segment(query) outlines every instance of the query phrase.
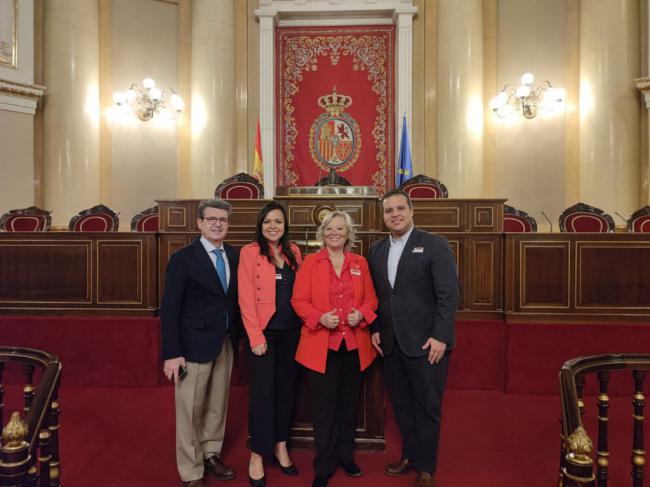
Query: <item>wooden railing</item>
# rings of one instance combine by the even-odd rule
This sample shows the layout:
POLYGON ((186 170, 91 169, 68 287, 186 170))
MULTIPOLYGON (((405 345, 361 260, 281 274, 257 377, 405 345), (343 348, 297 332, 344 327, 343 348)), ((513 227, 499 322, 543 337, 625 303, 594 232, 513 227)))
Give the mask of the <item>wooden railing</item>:
POLYGON ((12 412, 7 424, 3 429, 0 445, 0 487, 55 487, 60 486, 61 471, 60 466, 58 438, 59 432, 59 412, 58 390, 61 371, 61 364, 56 356, 34 349, 0 346, 0 425, 5 425, 4 408, 4 388, 3 373, 7 364, 20 366, 26 382, 23 389, 24 405, 24 420, 18 411, 12 412), (37 367, 41 372, 39 383, 34 388, 34 374, 37 367))
POLYGON ((618 370, 630 370, 634 383, 634 391, 632 397, 633 432, 631 458, 632 487, 643 487, 645 457, 643 429, 645 399, 643 389, 646 371, 650 369, 650 354, 610 354, 576 358, 568 361, 562 367, 560 374, 562 413, 562 430, 559 479, 558 485, 564 487, 590 486, 607 487, 609 477, 608 416, 609 400, 608 391, 610 372, 618 370), (596 467, 594 472, 594 446, 582 422, 582 416, 584 412, 583 388, 587 374, 595 374, 598 380, 598 435, 595 456, 596 467))

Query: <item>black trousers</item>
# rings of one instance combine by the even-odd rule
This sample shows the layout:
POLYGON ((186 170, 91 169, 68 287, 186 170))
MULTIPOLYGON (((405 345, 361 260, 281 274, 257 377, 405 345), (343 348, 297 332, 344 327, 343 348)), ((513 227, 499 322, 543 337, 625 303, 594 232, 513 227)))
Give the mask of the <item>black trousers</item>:
POLYGON ((250 364, 249 403, 249 426, 251 438, 251 451, 264 456, 270 456, 274 454, 274 445, 278 442, 287 441, 293 413, 296 384, 297 364, 294 358, 300 336, 300 328, 289 330, 265 330, 264 334, 267 341, 267 352, 261 356, 254 355, 249 349, 250 364))
POLYGON ((407 357, 396 342, 392 354, 384 357, 384 372, 385 384, 402 437, 402 456, 414 460, 415 467, 420 471, 432 473, 436 471, 441 417, 441 406, 451 351, 446 352, 440 362, 431 364, 427 361, 427 356, 417 357, 407 357))
POLYGON ((316 475, 328 475, 334 473, 339 463, 352 461, 353 457, 354 441, 357 423, 357 416, 362 376, 360 369, 358 350, 347 351, 343 341, 341 347, 338 351, 328 350, 325 374, 309 370, 307 371, 313 410, 313 424, 315 444, 315 456, 313 464, 316 475))

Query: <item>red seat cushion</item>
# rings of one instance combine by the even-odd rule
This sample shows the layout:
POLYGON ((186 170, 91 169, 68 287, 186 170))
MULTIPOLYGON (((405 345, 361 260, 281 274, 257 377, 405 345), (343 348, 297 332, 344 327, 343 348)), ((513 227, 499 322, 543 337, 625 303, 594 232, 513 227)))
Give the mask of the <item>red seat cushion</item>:
POLYGON ((113 224, 113 218, 111 215, 100 213, 83 216, 76 221, 73 231, 86 232, 104 232, 111 231, 113 224))
POLYGON ((631 227, 633 232, 646 233, 650 233, 650 215, 645 215, 635 219, 632 223, 631 227))
POLYGON ((605 233, 609 231, 608 224, 604 217, 591 213, 585 213, 577 212, 566 217, 565 222, 565 227, 567 232, 588 232, 605 233))
POLYGON ((222 188, 221 193, 221 199, 259 199, 260 197, 259 189, 255 185, 244 182, 237 182, 222 188))
POLYGON ((3 230, 9 232, 31 232, 42 231, 46 224, 46 219, 44 216, 36 215, 17 215, 15 216, 10 216, 5 223, 3 230))
POLYGON ((141 232, 158 232, 158 214, 153 215, 147 215, 139 220, 136 226, 136 231, 141 232))
POLYGON ((522 218, 516 216, 510 215, 504 215, 504 232, 513 232, 524 233, 533 231, 530 222, 522 218))
POLYGON ((435 187, 428 185, 421 185, 415 184, 405 189, 411 198, 440 198, 441 196, 435 187))

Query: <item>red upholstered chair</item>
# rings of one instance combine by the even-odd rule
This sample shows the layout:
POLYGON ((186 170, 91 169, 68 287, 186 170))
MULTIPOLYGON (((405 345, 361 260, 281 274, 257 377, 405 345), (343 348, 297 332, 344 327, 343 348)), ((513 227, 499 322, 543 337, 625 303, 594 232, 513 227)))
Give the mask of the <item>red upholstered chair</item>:
POLYGON ((650 233, 650 206, 646 206, 634 212, 628 220, 627 225, 628 232, 650 233))
POLYGON ((508 205, 504 205, 504 232, 518 232, 522 233, 531 232, 537 232, 537 225, 536 220, 525 212, 508 205))
POLYGON ((134 216, 131 221, 131 232, 158 232, 158 205, 147 209, 135 215, 134 216))
POLYGON ((560 230, 563 232, 582 232, 605 233, 614 231, 615 225, 612 217, 601 210, 592 206, 580 202, 568 208, 560 215, 559 220, 560 230))
POLYGON ((431 178, 425 175, 419 174, 403 183, 399 188, 405 191, 412 198, 448 198, 448 191, 445 185, 436 179, 431 178))
POLYGON ((215 188, 215 198, 228 200, 233 199, 262 199, 264 196, 264 189, 257 179, 245 173, 239 173, 226 179, 215 188))
POLYGON ((48 231, 51 225, 51 220, 50 211, 40 209, 34 206, 28 208, 11 210, 0 218, 0 231, 11 232, 35 232, 48 231))
POLYGON ((80 232, 112 232, 117 231, 119 224, 119 216, 112 210, 104 205, 100 204, 88 209, 82 211, 71 219, 69 225, 69 231, 80 232))

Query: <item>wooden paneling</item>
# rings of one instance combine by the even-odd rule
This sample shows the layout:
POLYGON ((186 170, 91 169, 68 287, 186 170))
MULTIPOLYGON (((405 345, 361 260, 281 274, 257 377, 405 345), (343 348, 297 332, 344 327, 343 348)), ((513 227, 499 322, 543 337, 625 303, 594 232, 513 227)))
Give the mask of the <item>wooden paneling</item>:
POLYGON ((505 288, 507 320, 603 321, 641 319, 650 319, 650 239, 649 235, 626 233, 594 234, 532 234, 506 234, 506 259, 504 273, 507 278, 505 288))
POLYGON ((615 306, 626 310, 645 309, 650 309, 650 240, 646 242, 576 242, 576 267, 577 273, 576 308, 600 309, 615 306))
POLYGON ((28 313, 33 314, 53 313, 80 314, 143 314, 152 315, 157 312, 156 235, 149 233, 86 233, 50 232, 46 233, 0 233, 0 267, 2 274, 0 281, 0 314, 28 313))
POLYGON ((12 234, 13 238, 5 238, 11 234, 3 233, 0 242, 0 267, 2 274, 0 281, 0 303, 8 305, 44 304, 59 305, 69 304, 90 305, 93 299, 92 284, 92 241, 86 238, 79 240, 49 238, 45 239, 33 238, 33 233, 23 234, 22 238, 12 234))

